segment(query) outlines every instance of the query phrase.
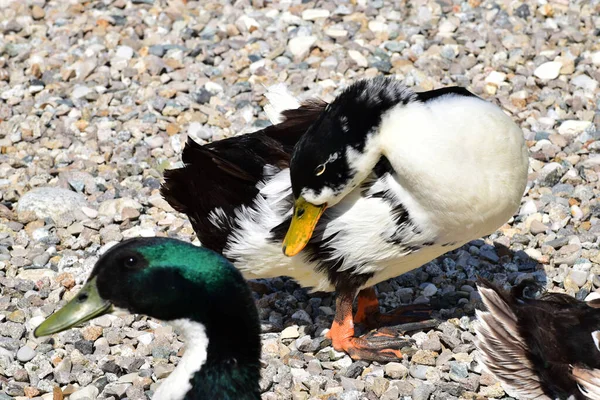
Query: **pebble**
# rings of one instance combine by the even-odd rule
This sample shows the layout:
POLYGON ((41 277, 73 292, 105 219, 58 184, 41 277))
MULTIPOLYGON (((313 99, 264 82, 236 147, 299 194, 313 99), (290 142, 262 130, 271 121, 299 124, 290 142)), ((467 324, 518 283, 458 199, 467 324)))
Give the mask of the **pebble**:
POLYGON ((293 339, 298 338, 300 334, 299 335, 298 327, 294 325, 286 328, 281 332, 281 339, 293 339))
POLYGON ((307 56, 311 48, 317 41, 317 36, 299 36, 301 37, 296 37, 289 40, 288 45, 289 50, 296 59, 301 59, 307 56))
POLYGON ((393 379, 404 379, 408 374, 408 370, 403 364, 395 362, 390 362, 385 365, 385 375, 393 379))
POLYGON ((312 21, 320 19, 325 19, 329 17, 330 15, 330 11, 325 9, 307 9, 302 12, 302 18, 307 21, 312 21))
POLYGON ((550 80, 555 79, 559 76, 562 66, 563 65, 559 62, 552 61, 554 62, 547 62, 542 64, 535 69, 534 74, 537 77, 544 80, 550 80))
POLYGON ((355 50, 349 50, 348 52, 348 56, 356 63, 358 67, 361 67, 366 68, 368 65, 368 61, 365 56, 364 56, 359 52, 355 50))
POLYGON ((18 350, 17 354, 17 358, 20 362, 25 363, 32 360, 35 356, 37 352, 30 347, 28 346, 23 346, 18 350))
POLYGON ((591 121, 567 120, 562 123, 558 129, 558 133, 562 135, 569 136, 576 136, 591 128, 593 124, 591 121))
POLYGON ((17 207, 17 211, 20 220, 27 220, 31 219, 31 215, 38 219, 51 218, 54 222, 65 226, 69 224, 79 217, 77 211, 83 207, 88 205, 85 197, 78 193, 66 189, 47 187, 42 188, 36 188, 28 192, 20 198, 17 207))

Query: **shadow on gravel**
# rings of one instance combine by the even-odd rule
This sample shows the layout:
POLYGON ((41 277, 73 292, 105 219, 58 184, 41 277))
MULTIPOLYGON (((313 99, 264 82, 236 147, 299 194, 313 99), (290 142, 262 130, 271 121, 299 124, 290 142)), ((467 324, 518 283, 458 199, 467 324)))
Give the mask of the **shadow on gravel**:
MULTIPOLYGON (((501 287, 507 284, 511 286, 517 285, 525 279, 534 280, 544 286, 546 282, 546 275, 543 266, 521 250, 514 251, 497 242, 492 245, 487 244, 482 240, 475 240, 414 270, 376 285, 382 312, 389 312, 402 305, 417 304, 429 304, 432 309, 432 322, 405 324, 400 328, 407 333, 413 333, 419 330, 428 331, 447 319, 466 317, 473 320, 476 310, 483 307, 476 285, 478 275, 501 287)), ((305 332, 318 335, 332 323, 335 310, 335 294, 323 292, 310 293, 307 289, 301 287, 289 278, 280 278, 254 280, 249 282, 251 289, 255 292, 263 327, 268 332, 278 332, 291 325, 305 326, 305 332)))

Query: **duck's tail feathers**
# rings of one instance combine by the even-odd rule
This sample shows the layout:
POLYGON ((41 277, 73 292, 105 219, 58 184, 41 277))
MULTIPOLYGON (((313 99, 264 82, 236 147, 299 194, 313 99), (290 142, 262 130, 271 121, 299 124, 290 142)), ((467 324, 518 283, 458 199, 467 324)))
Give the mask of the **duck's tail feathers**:
POLYGON ((528 357, 528 350, 524 339, 519 332, 518 319, 512 308, 514 301, 488 281, 480 278, 478 285, 479 292, 488 312, 477 310, 477 317, 478 321, 475 328, 477 338, 476 342, 484 367, 507 387, 509 393, 516 395, 520 398, 537 399, 550 399, 545 395, 533 365, 528 357))
POLYGON ((576 367, 572 368, 572 374, 578 385, 579 389, 583 395, 592 400, 600 400, 600 369, 587 369, 576 367))
POLYGON ((271 123, 275 125, 281 123, 284 119, 283 112, 287 110, 297 109, 301 105, 299 101, 295 96, 291 94, 287 87, 284 83, 279 83, 268 87, 265 96, 268 100, 268 104, 264 106, 264 110, 271 123))

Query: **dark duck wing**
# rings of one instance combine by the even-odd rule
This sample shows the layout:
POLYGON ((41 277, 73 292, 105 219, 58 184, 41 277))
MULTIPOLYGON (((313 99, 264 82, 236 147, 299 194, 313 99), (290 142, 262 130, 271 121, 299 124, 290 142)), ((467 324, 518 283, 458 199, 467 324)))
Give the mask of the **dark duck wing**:
POLYGON ((509 293, 504 293, 488 281, 481 279, 478 288, 488 312, 477 311, 478 324, 476 328, 478 349, 482 360, 487 370, 503 382, 509 394, 525 399, 600 399, 600 351, 599 347, 600 329, 600 311, 597 301, 587 302, 579 301, 567 295, 555 293, 546 294, 537 299, 527 297, 526 292, 533 287, 527 282, 517 286, 509 293))
POLYGON ((202 245, 222 254, 229 235, 236 227, 235 210, 242 206, 251 206, 259 191, 257 185, 270 175, 288 167, 293 147, 301 136, 317 118, 326 105, 323 101, 312 100, 301 104, 299 108, 281 112, 283 121, 256 132, 232 137, 201 146, 189 138, 182 155, 183 167, 165 171, 165 180, 161 188, 161 193, 174 209, 187 215, 202 245))

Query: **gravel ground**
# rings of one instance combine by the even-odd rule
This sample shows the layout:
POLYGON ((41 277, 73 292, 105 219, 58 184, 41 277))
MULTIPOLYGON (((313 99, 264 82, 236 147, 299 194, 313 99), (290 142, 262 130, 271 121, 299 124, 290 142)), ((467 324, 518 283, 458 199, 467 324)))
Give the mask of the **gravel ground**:
POLYGON ((530 182, 519 213, 495 234, 473 242, 410 273, 377 286, 383 306, 390 309, 401 303, 430 302, 439 309, 440 326, 427 332, 409 333, 414 341, 401 362, 384 365, 356 362, 332 349, 320 333, 331 324, 334 305, 330 294, 309 294, 287 278, 253 283, 264 329, 263 399, 408 399, 507 398, 499 383, 481 370, 473 343, 473 311, 480 299, 473 283, 478 273, 508 288, 528 276, 545 283, 548 289, 565 292, 583 299, 600 286, 600 217, 600 103, 598 99, 600 75, 600 2, 596 0, 534 0, 297 1, 240 0, 236 2, 141 0, 0 0, 0 400, 25 397, 51 399, 52 387, 58 384, 74 399, 145 399, 178 363, 183 344, 171 328, 146 317, 101 317, 84 327, 43 339, 33 339, 32 329, 61 304, 73 297, 103 250, 126 237, 165 235, 194 241, 193 230, 185 217, 174 212, 157 193, 163 170, 177 165, 187 136, 203 143, 266 126, 264 85, 285 81, 294 93, 331 100, 339 89, 357 78, 394 73, 417 91, 458 84, 501 105, 523 128, 531 154, 530 182))

